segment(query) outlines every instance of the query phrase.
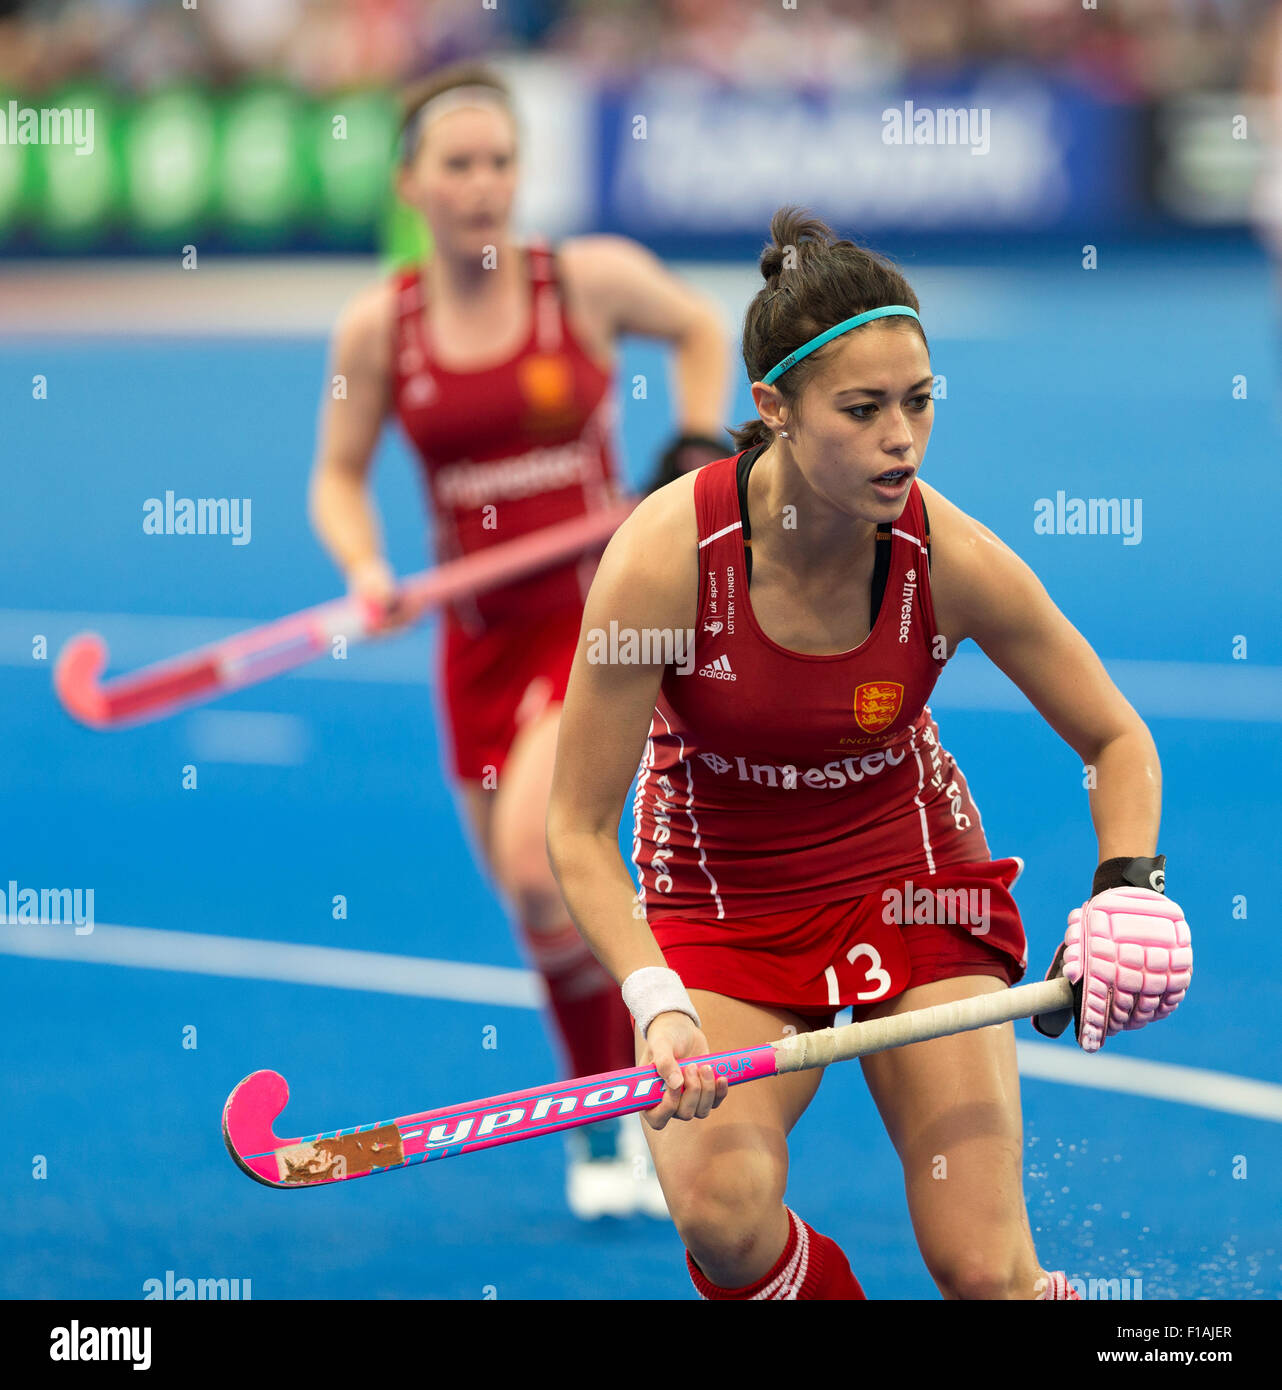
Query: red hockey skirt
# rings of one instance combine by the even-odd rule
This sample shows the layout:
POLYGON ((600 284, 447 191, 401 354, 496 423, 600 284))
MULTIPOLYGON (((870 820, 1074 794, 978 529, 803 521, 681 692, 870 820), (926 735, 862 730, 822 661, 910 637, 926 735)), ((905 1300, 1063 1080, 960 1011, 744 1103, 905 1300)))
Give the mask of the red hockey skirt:
POLYGON ((680 975, 686 987, 792 1011, 810 1019, 830 1021, 839 1008, 851 1007, 854 1022, 864 1018, 879 1003, 917 985, 967 975, 989 975, 1011 986, 1023 976, 1028 955, 1021 919, 1010 889, 1023 865, 1012 858, 951 866, 936 872, 888 880, 884 887, 846 901, 725 921, 664 916, 649 923, 669 967, 680 975))
POLYGON ((559 605, 536 615, 495 623, 476 636, 469 635, 451 619, 445 622, 439 654, 441 685, 448 725, 448 743, 454 774, 461 779, 478 780, 499 775, 519 730, 553 704, 563 701, 576 648, 582 617, 582 604, 559 605))

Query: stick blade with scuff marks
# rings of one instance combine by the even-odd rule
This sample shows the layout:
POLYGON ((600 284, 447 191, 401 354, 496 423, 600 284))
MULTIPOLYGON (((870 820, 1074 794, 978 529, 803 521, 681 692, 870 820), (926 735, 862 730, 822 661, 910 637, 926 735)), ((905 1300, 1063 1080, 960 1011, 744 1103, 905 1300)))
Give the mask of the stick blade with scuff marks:
POLYGON ((329 1138, 306 1141, 278 1149, 275 1154, 282 1186, 293 1186, 336 1181, 368 1174, 376 1169, 399 1166, 404 1160, 401 1136, 396 1124, 386 1124, 370 1129, 329 1138))
POLYGON ((342 1134, 280 1139, 274 1132, 274 1123, 288 1103, 289 1087, 283 1076, 272 1070, 261 1070, 248 1075, 233 1089, 224 1107, 222 1126, 225 1145, 239 1168, 256 1181, 273 1188, 304 1187, 341 1181, 404 1163, 402 1135, 395 1123, 387 1121, 342 1134))

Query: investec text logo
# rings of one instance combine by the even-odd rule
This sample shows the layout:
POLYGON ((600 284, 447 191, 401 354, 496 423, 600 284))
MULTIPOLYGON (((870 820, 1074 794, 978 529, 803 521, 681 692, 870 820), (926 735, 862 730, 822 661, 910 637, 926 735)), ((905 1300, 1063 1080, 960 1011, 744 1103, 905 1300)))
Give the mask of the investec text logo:
POLYGON ((540 446, 515 456, 487 461, 464 460, 441 467, 434 475, 433 485, 438 504, 456 508, 477 508, 494 501, 521 498, 583 484, 591 475, 594 459, 593 451, 579 439, 564 445, 540 446))
POLYGON ((657 892, 670 893, 673 887, 673 880, 668 870, 674 851, 666 847, 671 839, 671 815, 676 801, 677 793, 668 775, 664 773, 654 780, 655 790, 653 808, 654 831, 653 836, 656 846, 648 866, 654 875, 654 887, 657 892))
POLYGON ((795 765, 748 763, 743 756, 735 756, 731 761, 713 752, 698 753, 699 759, 715 774, 724 775, 733 771, 740 781, 792 790, 800 784, 813 789, 837 789, 864 781, 865 777, 876 776, 886 768, 903 762, 907 755, 906 751, 888 748, 861 756, 851 756, 829 762, 822 767, 812 767, 800 772, 795 765))
POLYGON ((917 586, 915 568, 907 571, 902 591, 900 620, 898 642, 905 645, 908 641, 911 624, 913 598, 917 586))

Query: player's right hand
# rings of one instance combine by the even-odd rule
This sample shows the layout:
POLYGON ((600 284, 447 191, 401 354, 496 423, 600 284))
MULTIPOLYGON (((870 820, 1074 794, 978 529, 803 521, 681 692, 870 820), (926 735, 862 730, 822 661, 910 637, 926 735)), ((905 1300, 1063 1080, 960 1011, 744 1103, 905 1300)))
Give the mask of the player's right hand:
POLYGON ((393 571, 382 557, 375 557, 357 564, 347 574, 348 595, 373 603, 379 615, 378 631, 391 631, 407 626, 411 618, 399 596, 399 588, 393 571))
POLYGON ((681 1066, 678 1058, 705 1055, 710 1051, 706 1038, 688 1015, 680 1012, 668 1012, 657 1015, 646 1030, 646 1047, 638 1064, 652 1063, 665 1083, 664 1097, 658 1106, 642 1113, 643 1120, 655 1130, 663 1129, 670 1119, 688 1120, 704 1118, 724 1100, 729 1090, 726 1077, 717 1077, 708 1063, 681 1066))

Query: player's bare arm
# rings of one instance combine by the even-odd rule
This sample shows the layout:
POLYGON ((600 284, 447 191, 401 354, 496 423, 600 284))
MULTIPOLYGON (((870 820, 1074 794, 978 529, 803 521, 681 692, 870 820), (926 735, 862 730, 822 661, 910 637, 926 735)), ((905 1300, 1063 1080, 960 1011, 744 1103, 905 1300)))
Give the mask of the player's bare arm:
POLYGON ((675 277, 654 254, 638 243, 623 237, 603 235, 568 239, 559 250, 566 277, 583 301, 596 306, 611 341, 627 333, 661 339, 674 345, 677 423, 680 433, 718 435, 723 428, 723 412, 729 387, 731 365, 726 326, 717 303, 675 277))
POLYGON ((964 513, 934 489, 920 483, 929 510, 932 533, 932 584, 937 625, 951 655, 962 640, 970 637, 1021 690, 1047 722, 1096 774, 1090 800, 1102 860, 1155 854, 1160 817, 1161 777, 1157 751, 1146 725, 1118 689, 1090 645, 1059 610, 1030 568, 990 530, 964 513))
POLYGON ((348 580, 349 588, 388 603, 395 591, 395 579, 383 556, 382 530, 368 485, 371 463, 388 407, 393 289, 384 281, 357 294, 342 312, 332 338, 328 371, 321 405, 317 447, 309 489, 309 513, 315 532, 348 580))
MULTIPOLYGON (((628 790, 644 749, 664 669, 663 662, 596 662, 589 659, 593 632, 660 631, 685 639, 694 624, 697 602, 697 540, 693 501, 694 477, 689 475, 647 498, 615 534, 604 554, 586 604, 580 640, 563 708, 548 819, 548 853, 567 908, 598 959, 620 983, 644 967, 664 967, 665 961, 642 912, 618 847, 618 828, 628 790)), ((653 1060, 669 1088, 661 1105, 646 1117, 658 1129, 670 1118, 701 1118, 724 1099, 728 1085, 707 1066, 681 1071, 674 1059, 708 1052, 707 1040, 689 1017, 679 1012, 664 1012, 649 1025, 645 1060, 653 1060)))

